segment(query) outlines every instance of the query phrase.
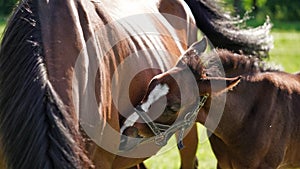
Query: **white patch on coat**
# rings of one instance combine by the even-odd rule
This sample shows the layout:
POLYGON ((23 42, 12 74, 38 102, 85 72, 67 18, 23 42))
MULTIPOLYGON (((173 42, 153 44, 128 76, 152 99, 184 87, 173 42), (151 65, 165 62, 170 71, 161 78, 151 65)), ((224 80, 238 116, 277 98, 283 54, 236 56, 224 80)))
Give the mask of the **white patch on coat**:
MULTIPOLYGON (((141 105, 142 110, 145 112, 147 112, 151 105, 152 104, 158 100, 162 97, 166 95, 169 91, 169 87, 165 84, 158 84, 150 93, 146 102, 141 105)), ((139 116, 139 115, 135 112, 129 116, 124 123, 120 130, 121 135, 122 134, 126 128, 127 128, 134 125, 134 123, 138 120, 139 116)))
POLYGON ((135 111, 134 113, 129 116, 124 123, 120 130, 120 133, 123 133, 126 128, 132 126, 133 126, 134 123, 138 120, 139 116, 135 111))
POLYGON ((150 93, 148 97, 148 100, 141 105, 141 107, 144 112, 148 112, 149 109, 151 105, 152 104, 158 100, 162 97, 166 95, 167 95, 168 91, 169 93, 169 88, 167 84, 158 84, 150 93))

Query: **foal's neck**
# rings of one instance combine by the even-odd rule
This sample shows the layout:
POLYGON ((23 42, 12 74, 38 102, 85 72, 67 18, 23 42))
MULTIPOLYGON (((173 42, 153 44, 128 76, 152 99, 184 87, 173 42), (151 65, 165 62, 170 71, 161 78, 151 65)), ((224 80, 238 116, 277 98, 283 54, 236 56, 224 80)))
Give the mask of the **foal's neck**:
POLYGON ((263 63, 256 58, 253 58, 243 55, 236 54, 226 50, 217 50, 217 53, 220 59, 226 75, 226 77, 233 77, 241 75, 250 74, 251 74, 264 71, 260 64, 263 63))
MULTIPOLYGON (((246 79, 242 79, 242 81, 237 86, 230 90, 225 93, 219 94, 216 95, 212 94, 210 100, 210 105, 203 110, 206 112, 198 112, 203 114, 198 116, 198 121, 201 117, 205 117, 205 126, 213 133, 224 141, 231 140, 233 135, 238 135, 240 130, 243 126, 245 118, 251 111, 252 107, 251 103, 255 102, 257 92, 253 90, 250 90, 252 85, 246 79)), ((199 121, 203 124, 203 120, 199 121)))

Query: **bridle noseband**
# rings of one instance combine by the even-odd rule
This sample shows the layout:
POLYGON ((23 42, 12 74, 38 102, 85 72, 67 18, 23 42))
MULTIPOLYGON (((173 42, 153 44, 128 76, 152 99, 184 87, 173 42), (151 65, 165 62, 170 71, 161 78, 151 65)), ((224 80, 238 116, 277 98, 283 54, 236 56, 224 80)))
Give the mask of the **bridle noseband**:
POLYGON ((204 95, 204 96, 199 97, 196 102, 197 104, 193 111, 187 113, 184 117, 182 121, 175 122, 175 124, 169 125, 153 122, 151 118, 149 116, 141 107, 142 106, 136 106, 135 111, 151 130, 155 136, 154 140, 156 145, 161 146, 163 146, 167 144, 167 142, 170 138, 175 132, 179 131, 178 146, 179 149, 182 149, 184 147, 183 142, 184 132, 189 128, 190 128, 195 121, 199 111, 202 108, 206 101, 208 97, 208 95, 204 95))

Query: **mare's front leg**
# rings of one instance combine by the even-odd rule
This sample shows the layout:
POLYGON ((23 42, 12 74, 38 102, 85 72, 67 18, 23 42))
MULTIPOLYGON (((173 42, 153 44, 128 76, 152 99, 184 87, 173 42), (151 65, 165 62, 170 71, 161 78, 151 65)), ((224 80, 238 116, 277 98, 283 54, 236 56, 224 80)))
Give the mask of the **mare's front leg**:
POLYGON ((183 140, 184 148, 180 150, 181 164, 181 169, 190 169, 197 168, 198 164, 196 154, 198 143, 198 138, 197 127, 196 123, 195 123, 189 132, 184 138, 183 140))

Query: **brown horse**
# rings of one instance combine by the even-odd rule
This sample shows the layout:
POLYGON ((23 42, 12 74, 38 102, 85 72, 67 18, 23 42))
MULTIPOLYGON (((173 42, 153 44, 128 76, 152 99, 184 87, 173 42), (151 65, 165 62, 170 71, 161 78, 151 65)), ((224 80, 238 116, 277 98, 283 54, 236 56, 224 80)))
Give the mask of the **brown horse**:
MULTIPOLYGON (((196 38, 197 30, 194 26, 194 18, 188 6, 182 0, 137 1, 133 0, 119 1, 115 0, 109 1, 39 0, 20 1, 6 27, 1 46, 0 61, 0 135, 2 164, 9 168, 87 168, 91 167, 100 168, 124 168, 133 166, 141 162, 146 158, 157 152, 160 146, 146 155, 133 158, 129 153, 125 155, 118 152, 120 137, 120 126, 146 93, 146 88, 152 77, 171 68, 176 62, 178 58, 196 38), (96 114, 84 114, 91 110, 96 114)), ((218 15, 213 15, 215 11, 201 1, 197 6, 202 9, 200 13, 194 12, 194 16, 209 16, 206 20, 212 23, 223 19, 218 15)), ((249 46, 265 52, 269 49, 269 44, 256 44, 251 41, 249 46)), ((232 41, 234 33, 242 35, 235 27, 233 31, 222 37, 232 41)), ((216 26, 209 29, 202 23, 204 32, 212 31, 222 33, 221 29, 216 26)), ((257 29, 265 40, 269 27, 263 27, 261 31, 257 29)), ((237 44, 244 39, 236 39, 237 44)))
MULTIPOLYGON (((218 168, 300 168, 300 156, 298 152, 300 149, 300 117, 299 113, 300 91, 300 75, 287 73, 267 67, 265 63, 247 57, 222 50, 212 54, 207 55, 201 54, 206 45, 206 40, 202 40, 201 42, 190 47, 173 68, 162 74, 155 76, 150 83, 148 93, 144 98, 141 104, 144 104, 149 98, 149 94, 155 86, 162 85, 168 86, 168 93, 165 94, 166 104, 161 116, 156 120, 165 124, 173 123, 176 118, 184 117, 192 111, 188 109, 189 105, 182 104, 182 93, 190 96, 191 103, 197 103, 197 97, 208 97, 202 108, 197 112, 198 114, 196 121, 205 125, 211 135, 209 139, 214 153, 218 161, 218 168), (191 72, 199 90, 196 94, 187 90, 182 91, 180 90, 190 88, 192 79, 188 79, 191 72), (220 65, 224 68, 224 72, 227 77, 221 76, 222 72, 220 65), (180 105, 175 108, 171 109, 174 105, 180 105), (181 85, 185 86, 180 88, 181 85)), ((149 132, 147 127, 144 128, 140 127, 138 131, 139 136, 145 132, 149 132)), ((156 102, 150 106, 158 106, 156 102)))

